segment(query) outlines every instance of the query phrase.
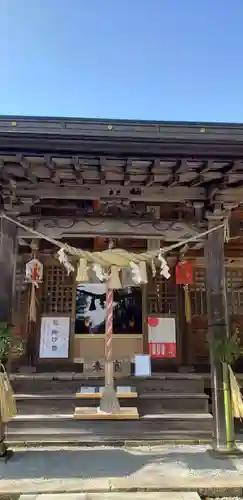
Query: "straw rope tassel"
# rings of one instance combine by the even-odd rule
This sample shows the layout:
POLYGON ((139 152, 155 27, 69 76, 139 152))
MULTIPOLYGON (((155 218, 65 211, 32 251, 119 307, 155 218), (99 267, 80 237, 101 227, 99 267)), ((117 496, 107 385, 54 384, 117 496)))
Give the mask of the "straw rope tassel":
POLYGON ((35 283, 32 283, 31 288, 30 302, 29 313, 29 318, 32 322, 36 323, 36 296, 35 283))
POLYGON ((10 381, 3 365, 0 363, 0 407, 1 421, 5 424, 12 420, 12 418, 16 416, 17 412, 16 403, 13 393, 10 381))
POLYGON ((189 289, 188 285, 185 285, 184 288, 184 293, 185 309, 185 313, 186 321, 187 323, 191 323, 192 319, 191 310, 191 305, 189 289))

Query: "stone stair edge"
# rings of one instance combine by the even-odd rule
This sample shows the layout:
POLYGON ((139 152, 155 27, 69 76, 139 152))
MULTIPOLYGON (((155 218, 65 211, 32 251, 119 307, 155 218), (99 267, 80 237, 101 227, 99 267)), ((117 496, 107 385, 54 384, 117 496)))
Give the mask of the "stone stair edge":
MULTIPOLYGON (((150 392, 139 394, 137 394, 137 399, 167 399, 165 398, 171 399, 176 398, 180 399, 194 398, 207 399, 210 397, 204 393, 179 393, 170 391, 170 392, 165 391, 160 393, 156 393, 150 392)), ((66 400, 73 399, 81 399, 77 395, 77 393, 59 393, 55 394, 35 393, 30 393, 22 394, 24 393, 15 392, 14 395, 15 399, 24 399, 28 400, 37 399, 43 400, 44 399, 50 400, 57 399, 62 400, 68 399, 66 400)), ((85 394, 84 394, 82 399, 85 399, 85 394)), ((129 394, 127 399, 131 399, 129 396, 129 394)), ((97 399, 99 394, 97 392, 97 399)), ((122 399, 126 399, 125 397, 122 399)))
MULTIPOLYGON (((202 420, 212 420, 212 414, 205 412, 206 413, 196 412, 185 413, 179 412, 167 412, 159 414, 146 414, 141 416, 138 421, 159 420, 167 420, 165 419, 174 420, 202 420)), ((30 421, 59 421, 72 420, 74 421, 72 413, 62 413, 64 414, 56 413, 52 413, 48 414, 20 414, 13 418, 11 422, 30 421)), ((99 422, 104 422, 103 420, 99 422)))
MULTIPOLYGON (((90 377, 85 377, 83 373, 75 372, 59 372, 51 373, 45 372, 47 373, 10 373, 10 380, 47 380, 45 381, 54 380, 52 381, 61 380, 59 381, 68 380, 90 380, 90 377)), ((189 380, 196 381, 208 378, 209 374, 179 373, 165 373, 161 374, 154 374, 149 377, 136 377, 133 375, 126 377, 121 377, 121 379, 129 379, 141 381, 152 380, 189 380)), ((95 380, 99 381, 104 380, 104 377, 95 377, 95 380)), ((116 379, 118 382, 119 378, 116 379)))
MULTIPOLYGON (((138 497, 135 492, 115 492, 111 491, 107 493, 87 493, 83 492, 77 493, 44 493, 35 495, 29 494, 24 494, 20 496, 18 500, 158 500, 158 492, 149 493, 143 492, 139 492, 138 497)), ((160 492, 160 500, 201 500, 198 494, 193 492, 185 495, 181 492, 174 493, 169 491, 160 492)))

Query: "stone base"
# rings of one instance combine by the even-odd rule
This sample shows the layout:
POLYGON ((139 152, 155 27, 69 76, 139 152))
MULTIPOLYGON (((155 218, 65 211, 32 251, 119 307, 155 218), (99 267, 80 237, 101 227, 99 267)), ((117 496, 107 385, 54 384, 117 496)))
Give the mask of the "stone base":
MULTIPOLYGON (((83 399, 94 399, 101 398, 103 394, 105 387, 103 386, 100 387, 96 386, 89 386, 91 387, 85 386, 81 386, 80 391, 75 394, 76 398, 83 399)), ((118 386, 116 389, 116 397, 119 399, 133 399, 138 397, 138 395, 135 387, 127 386, 118 386)))
POLYGON ((86 407, 76 407, 73 417, 74 419, 85 420, 132 420, 139 419, 138 411, 136 407, 131 407, 127 408, 125 407, 119 409, 121 410, 117 413, 106 413, 102 412, 99 408, 86 407))
POLYGON ((238 448, 236 446, 231 449, 223 448, 213 448, 209 450, 208 449, 208 454, 215 458, 223 459, 229 457, 234 458, 234 457, 238 458, 243 457, 243 451, 238 448))

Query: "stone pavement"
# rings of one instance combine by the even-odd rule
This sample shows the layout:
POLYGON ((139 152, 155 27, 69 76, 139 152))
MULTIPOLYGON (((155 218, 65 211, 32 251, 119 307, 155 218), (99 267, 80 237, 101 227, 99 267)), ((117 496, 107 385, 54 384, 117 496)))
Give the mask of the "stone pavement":
POLYGON ((26 495, 21 495, 18 500, 201 500, 197 493, 172 493, 168 492, 160 493, 162 492, 148 493, 143 492, 135 493, 114 493, 98 493, 62 494, 54 494, 26 495))
POLYGON ((243 486, 243 458, 214 458, 208 453, 209 447, 198 445, 196 446, 168 446, 125 448, 118 448, 100 447, 96 448, 32 449, 17 449, 13 458, 7 463, 0 463, 0 496, 7 493, 35 494, 40 493, 110 492, 141 491, 172 491, 177 492, 186 491, 197 492, 202 495, 213 496, 227 492, 228 496, 242 496, 243 486))

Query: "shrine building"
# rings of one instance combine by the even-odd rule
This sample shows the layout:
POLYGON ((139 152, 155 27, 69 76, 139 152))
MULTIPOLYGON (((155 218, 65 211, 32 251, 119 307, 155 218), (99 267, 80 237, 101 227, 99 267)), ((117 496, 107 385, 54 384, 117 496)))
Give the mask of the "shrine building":
MULTIPOLYGON (((166 255, 171 276, 167 280, 157 269, 155 277, 149 269, 147 285, 135 286, 128 280, 126 288, 114 292, 113 345, 113 356, 118 368, 122 362, 133 365, 135 354, 150 353, 152 360, 152 372, 209 372, 208 326, 213 320, 207 305, 218 299, 222 324, 225 320, 223 289, 217 284, 225 278, 227 301, 227 315, 230 332, 238 331, 243 343, 243 211, 241 207, 243 200, 243 126, 232 124, 133 121, 54 118, 0 117, 0 154, 1 210, 12 220, 1 219, 1 241, 0 320, 13 322, 15 335, 24 340, 25 352, 16 362, 16 367, 31 366, 39 370, 54 371, 64 369, 82 372, 89 362, 99 371, 104 355, 105 317, 105 289, 102 283, 77 283, 75 272, 69 274, 57 258, 58 249, 50 240, 54 239, 91 252, 108 249, 111 239, 114 246, 136 253, 182 244, 170 249, 166 255), (26 279, 26 264, 35 257, 43 266, 43 278, 36 289, 36 317, 34 322, 30 314, 31 286, 26 279), (221 227, 205 237, 203 233, 217 226, 221 227), (55 335, 50 334, 50 323, 56 326, 55 335), (32 228, 36 233, 29 233, 24 227, 32 228), (21 222, 22 227, 15 225, 11 220, 21 222)), ((242 368, 239 360, 238 371, 242 368)))

